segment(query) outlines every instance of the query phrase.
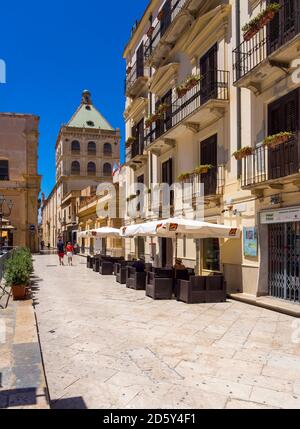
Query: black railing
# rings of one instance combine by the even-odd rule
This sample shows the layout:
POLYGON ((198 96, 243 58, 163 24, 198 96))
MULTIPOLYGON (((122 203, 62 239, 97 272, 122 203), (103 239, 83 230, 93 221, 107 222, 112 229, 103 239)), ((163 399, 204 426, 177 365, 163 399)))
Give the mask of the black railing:
POLYGON ((127 162, 134 159, 135 157, 143 155, 144 151, 144 141, 139 142, 138 140, 131 145, 131 147, 126 150, 126 160, 127 162))
POLYGON ((183 195, 187 196, 191 196, 194 198, 198 198, 202 196, 219 196, 223 195, 224 191, 225 179, 225 169, 224 165, 218 165, 210 169, 205 173, 195 173, 193 174, 182 182, 183 191, 183 195), (185 188, 186 185, 190 185, 188 186, 185 188))
POLYGON ((143 63, 139 64, 136 61, 133 66, 127 69, 128 70, 125 82, 125 91, 126 93, 133 87, 137 80, 141 77, 145 77, 145 68, 143 63))
POLYGON ((161 39, 166 33, 168 29, 179 13, 185 7, 189 0, 172 0, 171 8, 169 12, 168 11, 168 16, 163 16, 162 20, 157 22, 154 28, 152 36, 148 38, 147 42, 145 44, 145 52, 144 50, 145 59, 148 59, 152 55, 154 51, 161 39))
POLYGON ((284 4, 277 13, 271 22, 264 27, 248 41, 243 41, 233 52, 234 83, 235 82, 242 78, 265 60, 279 48, 291 40, 300 33, 300 0, 285 0, 284 4))
POLYGON ((204 104, 211 100, 223 100, 225 101, 229 99, 229 72, 220 70, 216 70, 206 74, 197 85, 187 92, 187 94, 180 98, 176 99, 164 114, 162 119, 160 119, 153 124, 148 128, 146 128, 145 143, 148 146, 161 136, 184 120, 204 104))
POLYGON ((274 180, 289 176, 299 172, 299 149, 298 136, 295 136, 284 143, 279 144, 273 148, 262 145, 257 147, 252 154, 242 160, 242 187, 250 187, 267 181, 274 180))

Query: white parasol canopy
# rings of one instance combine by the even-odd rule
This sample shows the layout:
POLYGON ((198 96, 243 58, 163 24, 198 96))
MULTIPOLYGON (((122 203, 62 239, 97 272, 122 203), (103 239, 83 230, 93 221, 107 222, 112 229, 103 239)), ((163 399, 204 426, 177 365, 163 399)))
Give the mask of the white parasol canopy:
POLYGON ((111 237, 115 237, 120 238, 120 230, 115 228, 107 227, 101 227, 103 228, 95 229, 90 231, 90 236, 100 238, 111 237))
POLYGON ((138 224, 122 227, 120 230, 120 236, 124 238, 135 237, 152 237, 157 236, 157 226, 161 224, 163 222, 161 221, 150 221, 150 222, 138 224))
POLYGON ((180 236, 186 236, 192 238, 240 238, 240 229, 229 226, 215 224, 187 219, 177 218, 170 218, 170 219, 161 221, 157 226, 157 235, 163 237, 168 237, 173 238, 180 236))
POLYGON ((79 239, 80 238, 87 238, 89 236, 89 232, 91 231, 79 231, 77 235, 79 239))

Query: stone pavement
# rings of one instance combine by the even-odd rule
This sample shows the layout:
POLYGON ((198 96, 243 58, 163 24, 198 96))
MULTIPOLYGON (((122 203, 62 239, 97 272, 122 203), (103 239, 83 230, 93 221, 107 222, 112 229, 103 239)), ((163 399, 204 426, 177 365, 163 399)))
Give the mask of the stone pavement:
POLYGON ((288 408, 300 408, 300 331, 297 319, 235 301, 219 304, 186 305, 175 301, 154 301, 146 297, 144 291, 133 291, 116 283, 114 277, 103 277, 85 268, 85 259, 76 257, 74 267, 58 267, 56 256, 35 256, 35 266, 39 289, 36 293, 36 308, 46 372, 53 408, 288 408))
POLYGON ((0 409, 6 408, 19 409, 41 409, 48 408, 46 386, 42 364, 41 356, 36 327, 36 323, 31 299, 20 302, 13 302, 11 298, 7 309, 0 309, 0 409))

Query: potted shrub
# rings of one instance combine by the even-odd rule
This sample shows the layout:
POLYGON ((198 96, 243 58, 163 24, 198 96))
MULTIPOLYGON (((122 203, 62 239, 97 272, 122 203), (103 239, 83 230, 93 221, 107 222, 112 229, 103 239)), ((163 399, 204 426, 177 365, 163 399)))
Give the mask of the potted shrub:
POLYGON ((210 170, 214 168, 214 166, 210 164, 205 164, 207 165, 201 165, 197 167, 194 171, 195 174, 207 174, 210 170))
POLYGON ((236 160, 240 160, 248 156, 252 155, 253 151, 252 147, 248 146, 246 147, 244 147, 233 153, 233 157, 234 156, 236 160))
POLYGON ((286 142, 292 138, 294 134, 291 132, 280 132, 280 133, 273 135, 267 137, 264 141, 264 145, 272 148, 276 147, 278 145, 286 142))
POLYGON ((6 284, 11 287, 14 300, 18 300, 26 298, 26 290, 29 284, 30 279, 30 275, 32 271, 32 261, 30 253, 26 249, 21 249, 21 250, 14 252, 10 259, 6 263, 5 268, 5 272, 4 276, 6 284))

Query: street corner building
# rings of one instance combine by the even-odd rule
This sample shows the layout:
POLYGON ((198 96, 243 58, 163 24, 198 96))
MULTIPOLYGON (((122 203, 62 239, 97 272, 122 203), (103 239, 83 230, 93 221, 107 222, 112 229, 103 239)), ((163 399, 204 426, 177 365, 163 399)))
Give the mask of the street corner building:
MULTIPOLYGON (((91 93, 86 89, 82 94, 81 102, 68 124, 61 127, 56 143, 56 183, 50 195, 42 200, 42 234, 45 245, 51 248, 56 248, 57 238, 61 235, 65 242, 70 241, 74 243, 79 243, 78 232, 95 226, 97 201, 96 188, 101 183, 112 183, 114 165, 119 163, 120 139, 120 129, 114 129, 93 104, 91 93), (92 210, 88 211, 83 210, 85 205, 89 206, 92 202, 92 210)), ((85 248, 86 244, 80 243, 85 248)))
MULTIPOLYGON (((241 238, 236 240, 206 238, 199 240, 181 238, 178 242, 178 256, 182 258, 186 266, 196 266, 202 274, 224 273, 229 293, 257 297, 266 296, 283 299, 290 302, 300 302, 300 241, 299 108, 299 83, 295 76, 294 60, 299 59, 300 27, 300 0, 278 0, 274 2, 254 0, 203 1, 199 0, 151 0, 148 5, 141 20, 134 25, 123 55, 126 62, 126 106, 124 115, 126 124, 126 173, 128 206, 136 203, 130 185, 134 183, 144 183, 149 189, 152 183, 188 183, 192 185, 193 199, 198 196, 200 183, 204 184, 204 221, 241 229, 241 238)), ((138 257, 144 255, 161 266, 170 265, 174 262, 174 241, 167 238, 138 238, 126 240, 126 256, 138 257)), ((148 192, 147 212, 134 219, 127 215, 125 225, 164 218, 161 214, 155 217, 151 209, 151 191, 148 192)), ((173 216, 181 216, 172 194, 170 200, 170 211, 173 216)))
POLYGON ((39 117, 30 114, 0 113, 0 193, 4 198, 4 202, 0 213, 5 215, 7 203, 11 201, 13 205, 8 219, 2 218, 2 242, 6 241, 8 246, 26 246, 33 252, 38 251, 39 244, 38 223, 39 197, 41 178, 38 174, 37 167, 39 130, 38 132, 39 117))

